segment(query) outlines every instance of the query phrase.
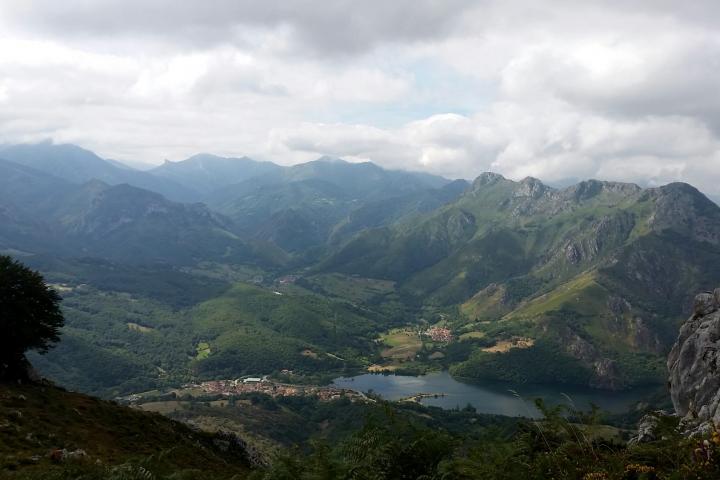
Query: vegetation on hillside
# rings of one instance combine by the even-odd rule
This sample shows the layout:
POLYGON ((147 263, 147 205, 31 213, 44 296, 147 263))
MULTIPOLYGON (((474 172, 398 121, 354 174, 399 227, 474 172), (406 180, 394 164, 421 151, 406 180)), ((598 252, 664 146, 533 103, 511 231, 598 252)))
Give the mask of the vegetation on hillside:
POLYGON ((203 433, 157 414, 143 412, 80 394, 68 392, 47 384, 21 386, 0 382, 0 477, 25 480, 70 479, 104 480, 111 479, 163 479, 168 478, 217 479, 246 478, 250 463, 245 443, 234 436, 203 433))
POLYGON ((80 282, 97 279, 82 266, 68 274, 53 274, 52 279, 62 280, 63 310, 67 319, 63 342, 47 357, 32 356, 32 362, 46 375, 62 384, 86 392, 112 398, 116 396, 168 386, 176 386, 196 379, 231 378, 292 370, 298 379, 321 381, 360 370, 368 364, 376 346, 373 341, 376 335, 395 322, 389 309, 380 310, 361 306, 338 298, 332 299, 303 290, 283 293, 271 288, 244 283, 229 283, 202 276, 161 270, 138 269, 135 283, 131 279, 131 269, 98 266, 97 272, 107 271, 107 276, 98 282, 104 289, 80 282))
POLYGON ((0 259, 0 332, 0 381, 26 380, 29 375, 25 353, 32 350, 44 355, 59 340, 59 336, 64 320, 60 307, 60 297, 56 291, 46 285, 42 276, 9 257, 1 254, 0 259))
POLYGON ((361 480, 430 479, 434 480, 535 479, 599 480, 712 479, 720 475, 720 432, 713 432, 701 438, 687 439, 677 432, 677 419, 667 418, 659 428, 659 440, 629 447, 618 435, 618 431, 598 423, 600 417, 597 412, 582 413, 563 406, 549 408, 538 401, 537 405, 544 413, 544 418, 536 421, 521 421, 515 430, 488 428, 479 436, 473 437, 425 425, 413 416, 402 415, 392 409, 371 416, 363 427, 338 444, 315 443, 309 454, 291 453, 280 456, 269 469, 257 471, 251 477, 264 480, 345 479, 361 480))

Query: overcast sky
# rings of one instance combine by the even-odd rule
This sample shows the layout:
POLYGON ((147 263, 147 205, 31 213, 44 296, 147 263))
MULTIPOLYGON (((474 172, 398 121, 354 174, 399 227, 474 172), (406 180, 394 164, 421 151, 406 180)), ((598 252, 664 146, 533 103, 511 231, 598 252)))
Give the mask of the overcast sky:
POLYGON ((675 180, 689 181, 711 194, 720 195, 720 3, 716 0, 683 2, 658 0, 555 1, 377 0, 202 0, 1 0, 0 5, 0 143, 32 142, 47 139, 78 144, 109 158, 155 163, 181 159, 198 152, 250 157, 291 164, 330 154, 352 160, 371 160, 385 167, 423 170, 451 177, 471 178, 488 169, 516 179, 531 175, 551 182, 592 177, 652 185, 675 180))

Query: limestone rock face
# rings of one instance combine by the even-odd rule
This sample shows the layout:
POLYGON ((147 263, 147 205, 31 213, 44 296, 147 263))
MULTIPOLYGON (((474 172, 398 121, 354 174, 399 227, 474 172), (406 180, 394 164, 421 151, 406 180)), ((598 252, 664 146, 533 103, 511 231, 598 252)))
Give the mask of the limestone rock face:
POLYGON ((720 427, 720 289, 716 289, 713 293, 702 293, 696 296, 692 315, 681 328, 679 336, 669 355, 668 361, 670 393, 676 413, 689 422, 699 425, 710 421, 720 427))
POLYGON ((642 417, 638 425, 638 432, 636 436, 630 439, 628 443, 630 445, 635 445, 654 441, 659 439, 657 432, 662 418, 668 416, 667 412, 660 410, 659 411, 651 412, 642 417))

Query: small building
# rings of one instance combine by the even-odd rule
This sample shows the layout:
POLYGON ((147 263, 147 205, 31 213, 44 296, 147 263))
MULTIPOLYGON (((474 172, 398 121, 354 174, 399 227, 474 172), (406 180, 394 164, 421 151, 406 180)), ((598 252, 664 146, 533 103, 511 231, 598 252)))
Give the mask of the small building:
POLYGON ((261 378, 257 377, 250 377, 243 380, 243 383, 259 383, 263 380, 261 378))

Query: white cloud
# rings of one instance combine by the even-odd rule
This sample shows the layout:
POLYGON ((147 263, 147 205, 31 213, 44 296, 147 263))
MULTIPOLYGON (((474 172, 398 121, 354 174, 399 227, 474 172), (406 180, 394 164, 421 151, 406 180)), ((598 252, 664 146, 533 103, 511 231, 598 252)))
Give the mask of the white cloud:
POLYGON ((355 2, 302 1, 261 3, 246 1, 191 2, 99 0, 95 1, 6 0, 0 10, 0 142, 30 141, 48 138, 79 143, 106 156, 159 163, 164 157, 176 160, 200 151, 259 157, 289 164, 326 154, 373 161, 391 168, 420 169, 454 177, 472 177, 489 168, 517 179, 530 174, 551 181, 594 177, 654 184, 677 180, 689 181, 711 193, 720 194, 720 3, 699 1, 680 6, 670 1, 532 2, 528 0, 355 2))

